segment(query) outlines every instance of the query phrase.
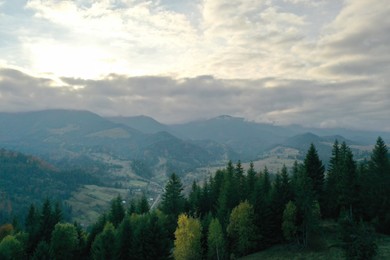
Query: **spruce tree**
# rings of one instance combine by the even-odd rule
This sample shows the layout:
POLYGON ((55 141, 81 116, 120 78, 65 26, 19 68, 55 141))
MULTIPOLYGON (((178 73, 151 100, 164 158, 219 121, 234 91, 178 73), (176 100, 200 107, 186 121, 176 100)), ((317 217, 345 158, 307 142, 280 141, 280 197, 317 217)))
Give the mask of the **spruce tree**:
POLYGON ((312 185, 316 200, 322 201, 323 197, 324 175, 325 170, 324 166, 319 158, 317 151, 314 145, 315 144, 311 144, 304 161, 304 166, 306 173, 307 176, 311 179, 312 185))
POLYGON ((184 211, 185 201, 185 200, 182 193, 183 189, 183 186, 179 177, 174 173, 172 173, 166 186, 165 187, 165 191, 162 197, 161 208, 162 212, 163 212, 168 215, 173 215, 176 217, 182 212, 184 211))
POLYGON ((116 229, 123 219, 125 215, 125 210, 122 201, 123 201, 120 195, 119 195, 114 199, 112 200, 111 205, 109 216, 109 221, 113 224, 116 229))

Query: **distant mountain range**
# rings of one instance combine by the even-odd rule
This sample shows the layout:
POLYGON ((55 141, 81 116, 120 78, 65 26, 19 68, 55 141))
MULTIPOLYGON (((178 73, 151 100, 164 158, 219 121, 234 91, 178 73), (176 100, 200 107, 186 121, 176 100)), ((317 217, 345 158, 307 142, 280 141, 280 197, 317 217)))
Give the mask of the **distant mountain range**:
POLYGON ((389 144, 390 133, 357 131, 344 129, 316 129, 297 126, 280 126, 246 121, 246 119, 225 115, 214 118, 181 124, 165 125, 147 116, 105 118, 88 111, 64 110, 46 110, 44 111, 17 113, 0 113, 0 187, 5 187, 0 194, 4 203, 0 203, 0 221, 9 218, 14 212, 27 210, 28 203, 38 202, 45 196, 63 199, 83 217, 79 220, 90 223, 102 208, 97 206, 104 197, 108 205, 110 197, 120 193, 131 198, 136 192, 146 192, 150 198, 158 198, 167 179, 168 174, 175 172, 181 176, 185 184, 207 177, 214 166, 224 166, 228 160, 247 162, 251 160, 257 163, 281 161, 276 163, 276 171, 285 158, 291 164, 292 160, 302 160, 312 142, 315 146, 325 165, 329 159, 334 141, 345 142, 350 145, 357 159, 368 157, 377 137, 381 136, 389 144), (95 206, 91 211, 91 200, 95 206))
MULTIPOLYGON (((162 171, 184 173, 200 166, 224 164, 228 159, 248 161, 257 159, 269 150, 278 146, 295 148, 304 154, 311 142, 315 144, 321 155, 330 154, 331 146, 335 139, 346 142, 350 145, 373 145, 379 134, 386 141, 390 141, 390 132, 372 132, 343 129, 323 129, 305 128, 297 125, 287 126, 279 126, 270 124, 250 122, 242 118, 225 115, 205 120, 191 122, 182 124, 166 125, 146 116, 126 117, 111 117, 105 118, 88 111, 64 110, 46 110, 42 111, 18 113, 0 113, 0 147, 43 157, 51 162, 59 161, 65 158, 75 158, 97 154, 106 154, 114 158, 121 160, 137 161, 149 167, 145 172, 151 172, 162 171)), ((136 174, 142 175, 142 171, 136 174)))

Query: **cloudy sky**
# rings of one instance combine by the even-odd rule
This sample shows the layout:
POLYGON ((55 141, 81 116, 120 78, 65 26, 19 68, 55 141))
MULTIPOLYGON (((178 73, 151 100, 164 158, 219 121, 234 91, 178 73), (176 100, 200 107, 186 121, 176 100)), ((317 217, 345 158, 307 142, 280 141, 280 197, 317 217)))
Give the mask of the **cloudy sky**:
POLYGON ((212 117, 223 114, 245 117, 249 120, 279 124, 299 124, 318 127, 342 127, 390 131, 390 5, 388 0, 147 0, 79 0, 71 1, 49 0, 0 0, 0 111, 21 111, 54 108, 86 109, 102 115, 149 115, 164 123, 174 123, 212 117))

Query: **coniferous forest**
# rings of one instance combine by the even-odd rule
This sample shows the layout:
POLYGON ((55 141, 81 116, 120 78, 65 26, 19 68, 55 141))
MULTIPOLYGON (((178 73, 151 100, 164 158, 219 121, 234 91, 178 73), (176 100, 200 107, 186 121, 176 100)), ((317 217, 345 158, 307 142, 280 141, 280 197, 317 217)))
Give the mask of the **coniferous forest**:
POLYGON ((390 162, 388 149, 382 139, 378 138, 369 160, 356 162, 350 147, 344 143, 334 142, 330 163, 326 168, 320 159, 315 146, 311 145, 302 164, 297 162, 289 170, 285 165, 278 173, 272 173, 266 168, 259 170, 252 165, 245 171, 240 162, 234 163, 230 161, 224 169, 218 170, 208 178, 198 183, 194 181, 188 194, 183 193, 184 188, 179 176, 172 172, 166 186, 158 208, 151 210, 145 196, 124 205, 122 198, 118 196, 112 202, 109 210, 102 213, 97 221, 89 228, 65 220, 63 209, 58 202, 47 199, 39 204, 31 204, 23 222, 19 221, 3 224, 0 228, 0 259, 232 259, 267 249, 275 245, 284 244, 302 250, 318 250, 330 247, 337 247, 343 249, 343 256, 348 259, 372 259, 378 252, 376 238, 378 234, 390 234, 390 162), (337 227, 338 243, 330 245, 325 242, 323 236, 324 223, 334 223, 337 227))

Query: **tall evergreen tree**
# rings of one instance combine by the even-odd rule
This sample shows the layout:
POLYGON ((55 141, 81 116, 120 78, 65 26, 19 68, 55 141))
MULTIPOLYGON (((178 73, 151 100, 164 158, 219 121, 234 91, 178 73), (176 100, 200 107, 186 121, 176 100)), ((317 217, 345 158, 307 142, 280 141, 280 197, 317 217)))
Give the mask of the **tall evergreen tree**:
POLYGON ((369 163, 369 173, 373 181, 370 182, 371 185, 369 191, 371 193, 373 200, 367 203, 372 203, 368 206, 372 208, 371 212, 375 214, 371 217, 377 217, 379 221, 377 227, 379 231, 390 235, 390 164, 388 150, 386 145, 381 137, 378 137, 377 141, 372 153, 371 159, 369 163))
POLYGON ((115 259, 115 249, 117 248, 116 244, 115 235, 115 230, 113 224, 109 222, 108 221, 102 232, 96 236, 96 237, 92 245, 91 252, 92 258, 95 260, 102 260, 115 259))
POLYGON ((59 220, 58 216, 55 216, 52 210, 52 206, 51 201, 47 198, 44 202, 42 206, 40 221, 39 228, 39 237, 43 240, 49 243, 51 238, 51 234, 54 228, 55 224, 57 224, 58 218, 59 220))
POLYGON ((150 209, 149 204, 147 198, 145 194, 142 194, 141 198, 138 201, 136 208, 136 212, 139 214, 143 214, 148 213, 150 209))
POLYGON ((325 182, 325 199, 323 213, 324 211, 325 216, 330 217, 335 219, 339 217, 340 210, 339 195, 341 192, 341 165, 340 146, 337 139, 335 141, 332 150, 332 155, 330 159, 329 165, 325 182))
POLYGON ((120 195, 119 195, 114 199, 112 200, 111 205, 109 216, 109 221, 113 224, 115 228, 121 223, 125 215, 125 210, 122 201, 123 201, 120 195))
POLYGON ((341 208, 349 212, 350 217, 352 218, 354 209, 357 203, 357 200, 359 196, 358 183, 358 179, 356 166, 351 149, 347 146, 345 142, 343 142, 340 149, 342 158, 341 157, 342 162, 341 167, 341 176, 340 185, 341 187, 340 192, 340 196, 339 200, 341 208))
POLYGON ((125 217, 121 223, 118 228, 116 239, 116 244, 117 246, 115 255, 116 259, 120 259, 127 260, 133 259, 133 249, 134 251, 133 242, 133 228, 131 224, 130 218, 129 216, 125 216, 125 217))
POLYGON ((185 200, 182 193, 183 189, 183 186, 179 177, 174 173, 171 175, 167 184, 165 187, 165 192, 162 197, 161 208, 162 212, 163 212, 169 215, 173 215, 176 217, 182 212, 184 211, 185 200))
POLYGON ((250 166, 247 172, 246 184, 247 186, 246 190, 247 190, 246 198, 253 206, 254 202, 254 194, 256 179, 256 171, 255 171, 253 162, 250 162, 250 166))
POLYGON ((312 179, 307 176, 306 168, 301 168, 297 174, 294 185, 295 202, 297 209, 297 215, 296 219, 297 233, 298 243, 305 247, 308 247, 312 235, 316 234, 319 227, 318 222, 320 218, 319 205, 316 199, 316 194, 313 188, 312 183, 312 179))
POLYGON ((312 185, 316 200, 322 201, 323 197, 324 175, 325 170, 324 166, 319 158, 317 151, 314 145, 315 144, 311 144, 304 161, 304 165, 306 173, 307 176, 311 179, 312 185))

